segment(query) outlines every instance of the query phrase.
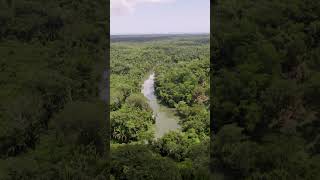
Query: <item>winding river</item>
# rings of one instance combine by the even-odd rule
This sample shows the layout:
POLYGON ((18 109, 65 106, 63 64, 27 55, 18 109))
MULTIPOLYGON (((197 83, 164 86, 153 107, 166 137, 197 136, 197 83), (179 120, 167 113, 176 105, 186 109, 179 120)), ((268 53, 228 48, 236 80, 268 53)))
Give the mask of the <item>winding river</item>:
POLYGON ((150 106, 153 111, 153 113, 155 117, 155 138, 159 138, 163 136, 166 133, 172 130, 176 130, 180 128, 178 124, 179 119, 175 114, 174 109, 166 107, 160 104, 159 103, 154 93, 154 82, 155 74, 153 73, 149 75, 148 79, 144 81, 142 88, 142 92, 147 99, 150 106))

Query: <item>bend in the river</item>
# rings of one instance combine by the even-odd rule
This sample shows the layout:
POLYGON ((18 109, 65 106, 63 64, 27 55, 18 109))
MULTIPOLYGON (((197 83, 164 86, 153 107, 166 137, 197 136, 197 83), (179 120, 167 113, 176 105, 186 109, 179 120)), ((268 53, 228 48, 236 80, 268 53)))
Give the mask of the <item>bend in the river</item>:
POLYGON ((166 107, 160 104, 159 103, 155 95, 154 88, 154 82, 155 74, 151 73, 148 78, 148 79, 144 81, 142 88, 142 92, 147 99, 150 106, 153 111, 153 113, 155 117, 155 138, 159 138, 170 131, 179 129, 180 127, 178 124, 179 119, 180 118, 175 115, 174 109, 166 107))

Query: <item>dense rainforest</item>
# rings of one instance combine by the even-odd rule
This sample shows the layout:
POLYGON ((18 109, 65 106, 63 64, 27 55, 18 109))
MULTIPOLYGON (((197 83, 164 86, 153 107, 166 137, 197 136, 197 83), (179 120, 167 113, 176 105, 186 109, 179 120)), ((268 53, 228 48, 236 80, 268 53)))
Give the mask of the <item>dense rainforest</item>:
POLYGON ((110 119, 111 123, 111 179, 209 179, 209 137, 210 133, 209 104, 209 35, 189 35, 187 36, 171 36, 163 38, 155 38, 140 36, 139 38, 119 37, 112 38, 110 51, 111 59, 110 74, 111 72, 110 85, 111 99, 110 103, 111 111, 110 119), (164 106, 174 108, 176 115, 180 117, 179 123, 181 127, 179 130, 171 131, 158 138, 154 137, 155 120, 147 99, 141 92, 143 82, 151 72, 155 72, 155 93, 160 103, 164 106))
POLYGON ((320 5, 320 1, 316 0, 254 0, 217 0, 212 5, 213 9, 211 51, 212 64, 211 79, 211 95, 213 135, 211 141, 211 169, 214 179, 308 179, 312 180, 320 179, 320 100, 320 5))
POLYGON ((107 148, 109 143, 105 118, 105 103, 99 98, 103 80, 103 72, 106 66, 106 58, 108 26, 107 2, 103 0, 86 0, 82 1, 64 0, 0 0, 0 7, 0 157, 0 180, 17 179, 106 179, 108 175, 108 165, 107 148))
POLYGON ((106 67, 106 59, 108 26, 107 1, 101 0, 63 0, 0 0, 0 179, 108 179, 110 170, 111 179, 199 179, 237 180, 302 179, 313 180, 320 179, 320 98, 320 0, 217 0, 212 3, 211 46, 207 35, 117 36, 111 37, 110 98, 110 129, 108 129, 105 115, 106 105, 102 98, 104 85, 103 72, 106 67), (155 139, 155 118, 148 101, 141 92, 142 84, 151 72, 155 73, 155 95, 162 106, 174 109, 180 128, 155 139), (107 150, 111 143, 111 157, 107 150))

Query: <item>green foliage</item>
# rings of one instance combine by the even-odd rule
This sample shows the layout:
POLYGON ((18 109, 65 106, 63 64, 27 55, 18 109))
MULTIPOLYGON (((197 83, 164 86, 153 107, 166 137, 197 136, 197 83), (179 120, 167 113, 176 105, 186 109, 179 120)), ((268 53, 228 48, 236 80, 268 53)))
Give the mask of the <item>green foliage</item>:
POLYGON ((151 111, 151 110, 147 102, 146 103, 146 99, 141 93, 139 94, 131 94, 126 100, 126 104, 127 102, 128 106, 135 108, 137 108, 141 110, 151 111))
POLYGON ((44 117, 44 110, 42 107, 42 103, 39 97, 34 95, 24 96, 23 95, 18 97, 12 103, 8 104, 3 115, 1 125, 0 148, 2 157, 10 156, 14 156, 20 153, 25 151, 29 148, 35 148, 36 145, 39 139, 39 135, 41 131, 41 121, 44 117))
POLYGON ((138 141, 149 140, 153 137, 152 125, 154 122, 152 116, 152 112, 150 111, 142 110, 138 108, 134 107, 125 106, 120 109, 121 110, 111 112, 110 118, 111 122, 111 136, 114 141, 120 143, 126 143, 134 141, 138 141))
POLYGON ((87 145, 93 143, 98 151, 102 153, 104 152, 107 130, 105 120, 105 116, 103 104, 98 105, 85 102, 72 102, 74 103, 67 104, 64 109, 55 116, 52 122, 54 128, 57 132, 58 138, 68 143, 73 144, 87 145))
POLYGON ((162 155, 171 157, 178 161, 182 161, 188 152, 188 148, 197 143, 200 143, 200 141, 197 134, 193 131, 185 133, 181 132, 175 132, 173 131, 166 134, 160 139, 154 143, 154 148, 162 155))
POLYGON ((0 2, 0 135, 0 179, 98 179, 106 176, 107 163, 106 159, 108 139, 103 105, 99 96, 103 71, 105 67, 105 58, 107 26, 106 2, 101 0, 76 2, 68 0, 64 2, 58 1, 6 0, 0 2))
POLYGON ((184 101, 186 104, 191 105, 195 103, 208 103, 208 87, 209 89, 208 81, 209 83, 208 74, 209 62, 207 58, 197 59, 191 61, 183 62, 177 64, 177 65, 170 68, 170 64, 164 66, 157 69, 156 74, 157 74, 155 83, 156 85, 155 92, 164 103, 171 107, 173 107, 181 101, 184 101))
POLYGON ((219 132, 216 139, 213 141, 212 148, 212 152, 215 156, 213 158, 214 171, 221 172, 229 178, 236 177, 246 179, 266 178, 289 179, 295 178, 308 179, 312 179, 318 175, 313 173, 316 169, 313 165, 310 156, 305 152, 304 143, 302 139, 280 135, 271 135, 264 138, 263 143, 258 143, 250 140, 248 136, 243 135, 243 129, 240 128, 234 125, 225 125, 219 132))
POLYGON ((211 27, 215 33, 213 37, 212 56, 214 60, 212 66, 213 70, 211 74, 212 94, 212 111, 214 118, 215 131, 211 151, 213 159, 212 172, 222 179, 317 179, 319 175, 319 167, 313 164, 314 158, 318 156, 317 146, 319 130, 319 106, 318 95, 319 69, 319 38, 318 33, 319 1, 311 0, 292 0, 289 4, 286 0, 272 1, 265 1, 261 0, 255 1, 246 0, 242 1, 228 0, 224 1, 216 1, 213 9, 215 25, 211 27))
POLYGON ((143 145, 123 145, 112 148, 112 156, 111 161, 112 165, 111 172, 116 179, 130 179, 134 180, 137 179, 163 180, 167 179, 180 180, 181 178, 180 174, 175 162, 166 157, 162 157, 158 154, 153 153, 149 148, 143 145))
POLYGON ((138 38, 123 37, 111 43, 111 118, 112 162, 111 173, 113 179, 209 179, 208 143, 209 127, 209 113, 208 109, 209 101, 209 54, 208 37, 197 36, 175 37, 154 39, 142 36, 138 38), (156 140, 153 135, 154 123, 153 115, 146 98, 142 95, 141 90, 143 81, 150 72, 155 72, 155 93, 163 104, 175 108, 177 113, 181 118, 181 129, 176 132, 170 132, 156 140))

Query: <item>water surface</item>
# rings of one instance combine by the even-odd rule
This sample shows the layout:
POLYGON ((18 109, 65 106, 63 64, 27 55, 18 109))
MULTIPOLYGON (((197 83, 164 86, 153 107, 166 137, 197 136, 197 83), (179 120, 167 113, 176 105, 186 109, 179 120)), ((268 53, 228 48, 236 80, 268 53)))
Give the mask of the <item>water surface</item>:
POLYGON ((148 78, 148 79, 144 81, 142 89, 142 92, 147 99, 150 106, 153 111, 153 113, 155 117, 155 138, 158 138, 163 136, 163 135, 171 130, 175 130, 181 128, 178 124, 179 119, 175 114, 174 109, 166 107, 162 105, 160 105, 154 93, 154 81, 155 75, 153 72, 148 78))

